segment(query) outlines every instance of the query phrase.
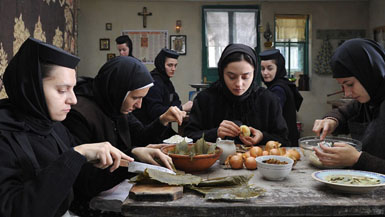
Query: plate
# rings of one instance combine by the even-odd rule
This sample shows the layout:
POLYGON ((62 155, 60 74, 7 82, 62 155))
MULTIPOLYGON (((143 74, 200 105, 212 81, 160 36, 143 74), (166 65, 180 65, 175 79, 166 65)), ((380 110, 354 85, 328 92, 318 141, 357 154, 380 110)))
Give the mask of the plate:
POLYGON ((332 188, 343 192, 352 193, 366 193, 371 191, 381 186, 385 186, 385 175, 378 173, 370 172, 366 171, 354 170, 334 169, 332 170, 322 170, 312 173, 312 178, 327 185, 332 188), (358 176, 363 177, 374 178, 380 180, 380 184, 366 185, 356 185, 352 184, 334 183, 330 181, 327 180, 327 176, 328 177, 332 175, 339 175, 358 176))

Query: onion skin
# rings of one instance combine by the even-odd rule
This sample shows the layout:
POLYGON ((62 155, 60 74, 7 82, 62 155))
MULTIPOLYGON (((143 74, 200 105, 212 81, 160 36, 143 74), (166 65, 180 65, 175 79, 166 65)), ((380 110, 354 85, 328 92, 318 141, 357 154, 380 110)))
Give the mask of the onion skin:
POLYGON ((254 157, 248 157, 245 161, 244 163, 246 168, 249 170, 255 170, 257 167, 257 163, 254 157))
POLYGON ((237 155, 233 155, 233 157, 232 155, 229 161, 230 165, 230 167, 233 169, 242 169, 243 167, 243 160, 242 156, 237 155))
POLYGON ((253 157, 257 157, 262 155, 263 151, 261 147, 257 146, 253 147, 249 150, 251 156, 253 157))

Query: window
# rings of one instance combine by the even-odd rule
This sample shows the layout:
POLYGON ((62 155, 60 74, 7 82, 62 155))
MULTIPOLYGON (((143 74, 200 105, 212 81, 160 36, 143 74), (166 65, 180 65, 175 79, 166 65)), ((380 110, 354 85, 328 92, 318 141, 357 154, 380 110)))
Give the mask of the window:
POLYGON ((286 67, 289 77, 294 77, 298 79, 300 75, 308 75, 308 15, 275 15, 275 42, 274 44, 276 49, 279 49, 284 56, 286 61, 286 67))
POLYGON ((259 13, 258 6, 249 5, 247 6, 203 6, 202 11, 203 16, 202 47, 203 51, 202 60, 202 78, 204 83, 209 82, 213 82, 218 79, 217 64, 222 52, 229 43, 242 43, 254 48, 258 47, 259 39, 258 29, 259 21, 259 13))

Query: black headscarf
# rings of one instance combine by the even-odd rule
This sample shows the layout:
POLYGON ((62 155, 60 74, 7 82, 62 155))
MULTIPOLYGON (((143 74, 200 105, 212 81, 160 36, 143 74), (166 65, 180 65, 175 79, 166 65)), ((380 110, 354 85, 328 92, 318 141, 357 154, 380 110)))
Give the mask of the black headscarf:
POLYGON ((331 60, 331 66, 334 78, 356 77, 367 91, 371 99, 370 99, 369 103, 374 106, 378 106, 385 98, 385 53, 383 48, 374 41, 367 39, 350 39, 352 40, 345 41, 335 52, 331 60))
POLYGON ((255 72, 257 71, 256 56, 255 51, 250 47, 246 45, 242 44, 229 44, 224 50, 218 62, 218 72, 219 80, 215 82, 212 86, 214 88, 219 88, 225 95, 228 99, 234 102, 237 102, 245 100, 250 94, 258 88, 258 86, 256 80, 257 73, 255 72), (233 53, 242 53, 247 55, 250 56, 253 62, 254 71, 253 80, 250 86, 246 92, 242 95, 241 96, 237 96, 233 95, 229 89, 228 89, 224 80, 224 68, 228 65, 224 65, 224 60, 233 53))
POLYGON ((165 48, 163 48, 158 54, 155 59, 155 66, 157 70, 157 72, 161 74, 163 78, 169 79, 169 78, 166 72, 165 65, 166 58, 169 58, 178 59, 179 55, 178 53, 172 50, 165 48))
POLYGON ((285 66, 285 60, 283 56, 278 49, 271 49, 273 50, 268 50, 264 51, 259 54, 261 60, 275 60, 276 66, 277 66, 277 70, 276 74, 274 78, 271 82, 265 82, 263 78, 262 79, 264 83, 268 88, 269 89, 273 88, 275 86, 287 86, 289 87, 291 92, 292 92, 295 103, 296 110, 298 111, 300 107, 303 100, 303 98, 299 92, 295 84, 291 82, 286 78, 287 72, 285 66))
MULTIPOLYGON (((10 62, 4 73, 4 85, 11 105, 24 116, 23 118, 28 126, 35 132, 39 134, 48 134, 51 130, 53 122, 50 117, 47 106, 43 89, 43 85, 41 69, 41 62, 44 62, 69 68, 74 69, 79 62, 79 58, 56 47, 32 38, 28 38, 22 45, 19 50, 10 62)), ((6 104, 6 101, 2 101, 2 105, 6 104)))
POLYGON ((121 116, 120 108, 128 92, 146 87, 151 87, 153 84, 153 80, 147 68, 138 60, 136 58, 124 56, 119 56, 109 61, 102 66, 94 80, 92 90, 94 99, 104 112, 111 117, 116 117, 121 116))
POLYGON ((133 56, 132 54, 133 50, 133 46, 132 41, 129 37, 128 35, 124 35, 117 37, 115 40, 117 44, 122 44, 126 43, 129 49, 129 54, 127 55, 132 56, 133 56))

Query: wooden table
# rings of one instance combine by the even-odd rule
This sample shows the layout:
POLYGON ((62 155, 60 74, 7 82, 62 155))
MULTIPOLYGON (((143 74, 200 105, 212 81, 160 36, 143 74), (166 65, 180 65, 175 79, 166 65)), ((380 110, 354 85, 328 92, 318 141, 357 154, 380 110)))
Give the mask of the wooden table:
POLYGON ((239 170, 223 169, 218 162, 205 173, 195 174, 205 178, 209 178, 234 175, 253 173, 254 175, 250 182, 266 189, 266 193, 262 196, 246 202, 234 202, 210 201, 204 200, 202 195, 189 190, 185 190, 183 197, 179 200, 167 202, 144 202, 134 201, 127 198, 123 203, 121 209, 124 216, 169 216, 173 217, 192 216, 236 216, 240 217, 251 216, 366 216, 385 215, 385 187, 379 188, 372 192, 365 194, 354 194, 340 193, 312 179, 311 174, 319 169, 312 167, 307 160, 300 160, 291 172, 288 178, 283 181, 270 181, 263 179, 258 170, 250 171, 245 169, 239 170))

